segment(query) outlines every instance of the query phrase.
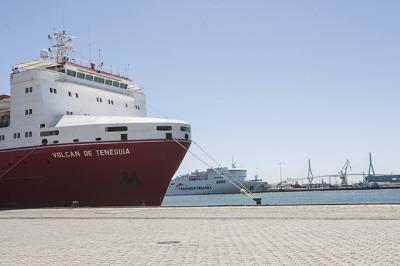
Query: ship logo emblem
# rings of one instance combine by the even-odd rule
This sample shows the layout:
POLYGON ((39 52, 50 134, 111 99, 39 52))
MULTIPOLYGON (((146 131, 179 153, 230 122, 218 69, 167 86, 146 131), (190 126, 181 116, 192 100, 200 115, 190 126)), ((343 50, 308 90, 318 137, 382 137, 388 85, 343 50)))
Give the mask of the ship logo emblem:
POLYGON ((138 180, 137 174, 134 170, 133 172, 124 172, 122 173, 123 179, 122 179, 124 184, 129 185, 135 187, 139 185, 140 183, 139 178, 138 180))

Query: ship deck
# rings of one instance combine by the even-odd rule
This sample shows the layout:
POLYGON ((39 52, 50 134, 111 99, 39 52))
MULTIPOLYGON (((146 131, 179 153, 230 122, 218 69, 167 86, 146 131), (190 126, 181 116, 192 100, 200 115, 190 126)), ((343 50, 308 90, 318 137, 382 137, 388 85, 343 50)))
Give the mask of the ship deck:
POLYGON ((329 205, 307 206, 240 206, 206 207, 112 208, 93 208, 6 210, 0 211, 0 264, 9 265, 35 265, 39 264, 64 265, 100 264, 111 265, 125 264, 144 265, 261 265, 272 264, 276 265, 309 264, 319 265, 338 264, 400 265, 400 205, 384 205, 329 205))

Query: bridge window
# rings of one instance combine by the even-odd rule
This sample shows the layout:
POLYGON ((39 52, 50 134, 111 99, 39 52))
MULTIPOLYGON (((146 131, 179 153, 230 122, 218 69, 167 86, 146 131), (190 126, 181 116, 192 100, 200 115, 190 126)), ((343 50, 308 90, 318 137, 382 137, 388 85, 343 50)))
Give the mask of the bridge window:
POLYGON ((127 84, 123 83, 121 83, 120 86, 120 88, 125 89, 127 89, 127 84))
POLYGON ((81 79, 84 79, 85 78, 85 74, 80 72, 77 72, 77 77, 81 79))
POLYGON ((110 80, 105 80, 105 84, 108 85, 112 86, 110 85, 112 85, 112 81, 110 80))
POLYGON ((88 74, 86 74, 85 78, 86 80, 93 81, 93 76, 88 74))
POLYGON ((74 77, 76 76, 76 71, 74 71, 67 69, 67 75, 74 77))
POLYGON ((102 78, 95 76, 94 79, 95 82, 99 83, 104 84, 104 78, 102 78))
POLYGON ((113 81, 113 86, 115 87, 119 87, 120 85, 120 83, 116 81, 113 81))

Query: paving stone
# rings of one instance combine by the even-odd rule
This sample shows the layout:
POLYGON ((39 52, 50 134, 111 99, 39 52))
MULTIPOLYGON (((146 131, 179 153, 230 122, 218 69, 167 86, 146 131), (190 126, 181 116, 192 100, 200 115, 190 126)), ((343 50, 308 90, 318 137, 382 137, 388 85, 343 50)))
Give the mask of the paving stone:
POLYGON ((131 208, 93 208, 12 210, 0 211, 0 265, 180 265, 366 265, 400 265, 400 205, 346 205, 322 206, 255 206, 131 208))

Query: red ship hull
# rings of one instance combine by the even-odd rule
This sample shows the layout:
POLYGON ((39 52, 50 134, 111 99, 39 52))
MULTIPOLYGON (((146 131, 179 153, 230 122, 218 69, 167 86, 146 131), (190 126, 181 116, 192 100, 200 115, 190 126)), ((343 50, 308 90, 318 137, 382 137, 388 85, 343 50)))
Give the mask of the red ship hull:
MULTIPOLYGON (((10 150, 0 152, 0 208, 70 207, 73 201, 79 201, 79 206, 158 206, 162 203, 168 184, 186 154, 186 150, 178 144, 172 140, 150 140, 144 141, 77 143, 66 145, 52 145, 10 150)), ((190 145, 190 141, 180 141, 187 149, 190 145)))

